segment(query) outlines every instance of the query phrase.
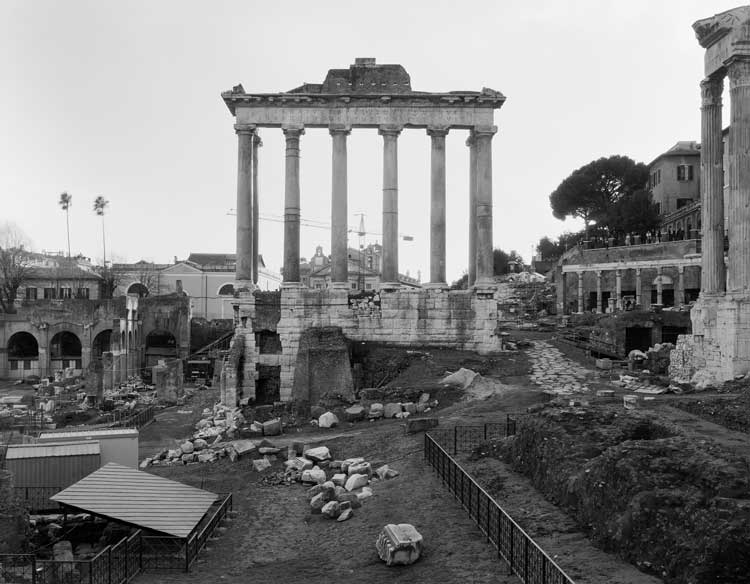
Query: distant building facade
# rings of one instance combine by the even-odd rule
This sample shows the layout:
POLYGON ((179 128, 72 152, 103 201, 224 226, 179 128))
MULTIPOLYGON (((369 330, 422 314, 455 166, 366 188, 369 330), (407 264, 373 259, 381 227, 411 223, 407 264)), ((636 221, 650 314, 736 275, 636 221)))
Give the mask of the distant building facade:
POLYGON ((700 145, 694 141, 679 141, 671 148, 657 157, 649 166, 650 173, 649 184, 654 201, 659 207, 659 213, 663 216, 667 216, 700 200, 700 145))

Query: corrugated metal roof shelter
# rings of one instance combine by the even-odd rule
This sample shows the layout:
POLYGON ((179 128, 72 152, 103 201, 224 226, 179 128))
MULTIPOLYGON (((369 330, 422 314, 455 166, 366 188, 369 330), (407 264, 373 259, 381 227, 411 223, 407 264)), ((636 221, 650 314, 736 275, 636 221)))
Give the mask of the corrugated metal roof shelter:
POLYGON ((100 450, 99 442, 95 441, 87 441, 85 442, 57 443, 35 444, 11 445, 8 448, 6 459, 37 458, 99 454, 100 450))
POLYGON ((6 469, 14 473, 14 485, 18 488, 43 488, 49 491, 46 496, 69 486, 100 468, 100 445, 98 441, 13 445, 9 446, 6 453, 6 469))
POLYGON ((93 440, 100 441, 101 460, 102 464, 113 462, 134 468, 138 468, 139 431, 135 429, 126 429, 95 428, 82 431, 42 432, 37 440, 37 443, 54 442, 64 442, 93 440))
POLYGON ((218 495, 161 477, 114 463, 109 463, 51 498, 56 502, 87 512, 161 533, 186 539, 216 500, 218 495))

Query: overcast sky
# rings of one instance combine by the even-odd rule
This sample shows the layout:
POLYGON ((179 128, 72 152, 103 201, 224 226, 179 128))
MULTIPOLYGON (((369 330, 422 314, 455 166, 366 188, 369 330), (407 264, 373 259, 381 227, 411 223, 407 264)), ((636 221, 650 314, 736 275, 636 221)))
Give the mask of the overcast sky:
MULTIPOLYGON (((321 83, 329 68, 346 68, 358 57, 375 57, 379 63, 402 63, 416 91, 497 89, 507 96, 506 104, 494 114, 499 130, 493 142, 494 244, 506 250, 517 249, 527 261, 538 238, 581 227, 553 219, 547 197, 570 172, 598 157, 621 154, 647 163, 679 140, 700 140, 700 90, 703 54, 691 27, 694 21, 734 7, 737 1, 676 0, 672 1, 391 1, 367 2, 253 1, 221 2, 1 0, 0 11, 0 220, 13 221, 30 236, 35 250, 63 250, 66 246, 65 214, 56 203, 62 190, 71 194, 71 249, 100 261, 102 254, 101 222, 90 209, 97 194, 111 201, 106 220, 107 253, 121 260, 169 262, 193 252, 234 252, 236 184, 237 144, 232 117, 219 95, 240 82, 248 92, 283 92, 306 82, 321 83)), ((399 140, 399 231, 415 238, 400 244, 400 271, 429 278, 429 139, 424 130, 404 130, 399 140)), ((349 140, 349 225, 359 224, 355 213, 364 212, 369 242, 381 241, 382 139, 375 130, 355 130, 349 140)), ((466 269, 468 257, 468 132, 455 130, 447 137, 448 223, 447 275, 452 281, 466 269)), ((301 139, 302 218, 330 221, 331 147, 328 131, 312 128, 301 139)), ((262 130, 260 212, 274 217, 283 215, 284 140, 280 129, 262 130)), ((261 221, 260 249, 270 268, 281 267, 283 243, 281 223, 261 221)), ((301 255, 310 257, 318 244, 330 252, 330 231, 302 227, 301 255)))

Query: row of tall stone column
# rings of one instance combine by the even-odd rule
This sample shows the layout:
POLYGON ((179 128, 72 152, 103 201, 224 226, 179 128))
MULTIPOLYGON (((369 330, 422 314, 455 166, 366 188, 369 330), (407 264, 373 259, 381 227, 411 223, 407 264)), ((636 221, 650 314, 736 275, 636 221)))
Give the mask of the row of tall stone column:
POLYGON ((742 56, 732 58, 725 70, 704 80, 701 84, 702 101, 701 110, 701 181, 702 203, 702 275, 701 290, 703 295, 714 296, 723 295, 728 291, 734 294, 747 294, 750 290, 750 57, 742 56), (730 94, 730 125, 727 147, 728 170, 723 167, 722 97, 725 75, 729 76, 730 94), (727 272, 724 259, 724 174, 726 170, 728 179, 728 225, 730 246, 727 272))
MULTIPOLYGON (((494 126, 473 128, 466 145, 470 148, 469 221, 469 285, 490 285, 494 282, 492 236, 492 138, 498 129, 494 126)), ((237 256, 236 277, 239 283, 257 283, 258 225, 258 147, 262 145, 255 124, 238 124, 234 127, 238 135, 237 256)), ((348 211, 347 140, 352 127, 341 125, 328 127, 332 137, 331 260, 331 278, 333 287, 348 288, 348 211)), ((383 138, 383 247, 381 280, 383 288, 398 287, 398 139, 403 126, 379 126, 379 133, 383 138)), ((300 140, 305 131, 302 125, 282 127, 286 139, 284 217, 284 258, 283 281, 286 286, 298 285, 300 281, 300 140)), ((446 286, 446 169, 445 140, 450 127, 427 127, 427 134, 431 137, 430 285, 446 286)))

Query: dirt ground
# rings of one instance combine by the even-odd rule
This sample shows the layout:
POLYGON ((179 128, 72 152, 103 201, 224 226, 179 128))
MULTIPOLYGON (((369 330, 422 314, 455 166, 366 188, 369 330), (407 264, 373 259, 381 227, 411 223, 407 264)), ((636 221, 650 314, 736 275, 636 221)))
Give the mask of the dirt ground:
MULTIPOLYGON (((338 523, 310 514, 303 485, 268 486, 247 461, 151 468, 151 472, 216 492, 233 492, 235 516, 225 532, 203 552, 190 573, 144 574, 142 582, 243 582, 250 578, 272 578, 279 582, 313 584, 343 577, 350 583, 393 582, 442 582, 505 583, 518 582, 449 492, 443 487, 423 458, 423 434, 406 435, 398 419, 372 423, 362 422, 325 430, 309 427, 291 431, 281 440, 273 440, 281 446, 293 439, 311 443, 318 440, 330 448, 335 458, 362 456, 375 464, 386 463, 402 473, 397 479, 373 484, 373 494, 348 522, 338 523), (420 561, 409 567, 386 567, 377 557, 374 542, 383 524, 412 522, 424 537, 425 551, 420 561)), ((493 492, 499 502, 542 546, 579 583, 639 584, 658 582, 614 556, 597 550, 562 512, 536 492, 528 481, 505 468, 485 467, 475 469, 481 480, 505 487, 493 492)), ((462 366, 481 371, 485 381, 482 392, 471 400, 454 392, 438 396, 442 405, 437 411, 441 426, 504 421, 506 413, 522 411, 542 398, 542 393, 528 382, 529 360, 522 351, 491 359, 450 351, 430 351, 431 360, 415 362, 389 386, 434 386, 445 373, 462 366)), ((141 459, 174 444, 190 433, 203 408, 217 399, 215 390, 199 392, 190 404, 159 413, 156 422, 141 430, 141 459)))

